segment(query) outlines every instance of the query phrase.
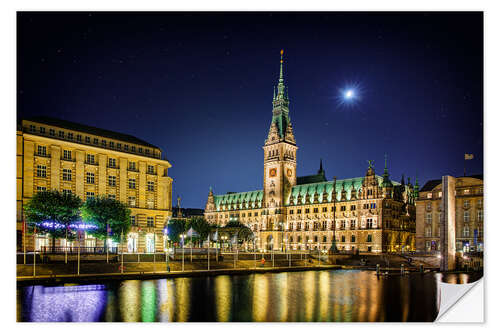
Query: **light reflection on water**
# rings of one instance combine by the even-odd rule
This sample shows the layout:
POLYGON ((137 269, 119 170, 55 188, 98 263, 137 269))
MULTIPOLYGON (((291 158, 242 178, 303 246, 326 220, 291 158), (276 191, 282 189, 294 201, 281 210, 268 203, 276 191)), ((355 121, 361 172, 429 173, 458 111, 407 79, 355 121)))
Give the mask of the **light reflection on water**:
POLYGON ((385 278, 377 278, 373 271, 308 271, 300 272, 256 274, 236 276, 225 275, 214 277, 165 279, 144 281, 130 280, 108 285, 81 285, 49 287, 33 286, 18 289, 18 321, 122 321, 126 322, 177 321, 383 321, 433 321, 438 312, 437 282, 466 283, 479 278, 466 274, 413 274, 409 276, 393 276, 385 278))

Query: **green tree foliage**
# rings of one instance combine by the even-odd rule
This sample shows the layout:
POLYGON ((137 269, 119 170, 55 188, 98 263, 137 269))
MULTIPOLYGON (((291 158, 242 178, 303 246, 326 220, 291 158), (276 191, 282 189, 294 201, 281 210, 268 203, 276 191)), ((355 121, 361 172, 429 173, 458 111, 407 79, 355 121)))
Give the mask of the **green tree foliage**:
POLYGON ((193 230, 199 235, 195 238, 200 242, 205 241, 208 237, 209 232, 210 234, 210 226, 204 217, 193 217, 188 220, 186 227, 188 231, 192 226, 193 230))
POLYGON ((239 242, 242 241, 244 242, 253 239, 254 235, 251 229, 243 224, 237 221, 232 221, 228 223, 223 227, 219 229, 220 234, 225 234, 230 238, 234 237, 235 234, 239 242))
POLYGON ((171 219, 167 225, 167 229, 169 240, 175 243, 179 243, 180 241, 180 235, 188 230, 186 221, 185 220, 177 219, 171 219))
MULTIPOLYGON (((64 193, 53 190, 47 191, 37 192, 27 203, 24 207, 24 211, 28 226, 32 231, 36 225, 37 233, 48 233, 52 238, 52 250, 55 250, 55 239, 65 237, 70 224, 80 219, 80 210, 82 203, 81 199, 77 196, 71 193, 64 193), (53 226, 44 226, 42 222, 52 222, 53 226), (56 224, 64 226, 57 228, 53 228, 56 224)), ((68 234, 72 239, 74 230, 68 234)))
POLYGON ((87 233, 96 237, 97 238, 106 240, 105 245, 106 247, 108 237, 116 242, 120 241, 121 234, 126 235, 129 231, 131 226, 130 219, 130 209, 123 203, 117 200, 108 198, 103 196, 97 196, 99 197, 88 198, 81 208, 82 217, 84 221, 97 227, 96 229, 90 229, 87 233), (109 237, 107 231, 107 224, 110 228, 110 232, 109 237))

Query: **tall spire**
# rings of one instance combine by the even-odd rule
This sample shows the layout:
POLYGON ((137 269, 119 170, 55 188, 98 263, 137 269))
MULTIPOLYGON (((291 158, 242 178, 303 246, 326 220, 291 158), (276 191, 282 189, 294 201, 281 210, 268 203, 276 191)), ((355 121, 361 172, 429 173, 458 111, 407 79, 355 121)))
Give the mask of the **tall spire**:
POLYGON ((387 165, 387 154, 385 154, 385 161, 383 177, 382 187, 392 187, 392 183, 389 178, 388 170, 387 165))
POLYGON ((280 63, 280 73, 279 84, 283 84, 284 80, 283 77, 283 55, 284 51, 283 48, 280 52, 281 56, 280 63))
POLYGON ((318 171, 318 174, 322 173, 323 171, 324 173, 323 169, 322 160, 320 157, 320 167, 318 171))

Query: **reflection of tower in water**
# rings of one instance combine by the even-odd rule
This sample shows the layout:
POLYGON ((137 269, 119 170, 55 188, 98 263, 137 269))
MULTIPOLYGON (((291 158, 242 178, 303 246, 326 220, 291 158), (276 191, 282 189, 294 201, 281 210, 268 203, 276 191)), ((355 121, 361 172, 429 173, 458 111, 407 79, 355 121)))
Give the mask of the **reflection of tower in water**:
POLYGON ((216 320, 220 322, 227 322, 231 320, 232 293, 232 285, 230 277, 227 275, 223 275, 215 277, 215 296, 216 316, 216 320))
POLYGON ((268 279, 268 275, 264 274, 254 274, 254 282, 253 291, 254 289, 253 298, 253 303, 252 307, 253 317, 253 321, 258 321, 262 322, 267 320, 267 309, 269 300, 268 279))

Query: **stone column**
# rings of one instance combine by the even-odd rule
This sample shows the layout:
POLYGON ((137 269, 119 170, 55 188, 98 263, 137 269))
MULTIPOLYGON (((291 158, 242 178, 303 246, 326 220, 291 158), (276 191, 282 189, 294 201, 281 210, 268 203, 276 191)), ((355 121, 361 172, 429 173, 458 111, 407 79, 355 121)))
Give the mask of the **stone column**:
POLYGON ((50 175, 50 189, 59 191, 60 189, 60 175, 61 165, 60 161, 61 155, 61 147, 55 145, 51 145, 51 149, 50 154, 51 154, 50 175))
POLYGON ((441 251, 441 271, 450 271, 455 269, 455 254, 456 250, 455 248, 456 244, 455 239, 455 230, 456 222, 455 224, 456 212, 455 189, 456 179, 451 176, 442 176, 443 194, 442 198, 443 202, 443 213, 441 219, 440 233, 441 251))

